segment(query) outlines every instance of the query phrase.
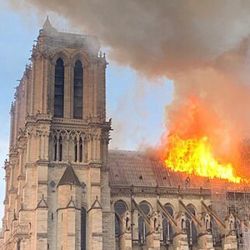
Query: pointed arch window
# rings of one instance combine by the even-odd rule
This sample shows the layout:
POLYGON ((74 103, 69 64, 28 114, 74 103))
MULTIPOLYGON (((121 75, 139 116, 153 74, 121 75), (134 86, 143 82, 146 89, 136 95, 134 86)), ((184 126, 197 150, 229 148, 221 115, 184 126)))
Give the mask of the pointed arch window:
POLYGON ((76 137, 75 136, 74 143, 74 160, 75 162, 79 162, 82 163, 83 161, 83 140, 81 135, 79 139, 76 137))
MULTIPOLYGON (((138 236, 139 244, 141 245, 145 245, 146 241, 146 237, 148 232, 148 225, 147 227, 146 222, 142 214, 139 214, 138 223, 138 236)), ((144 215, 145 216, 149 216, 151 210, 150 205, 146 202, 144 201, 140 203, 139 206, 144 215)))
POLYGON ((54 95, 54 116, 57 117, 63 117, 64 109, 64 63, 62 59, 60 58, 56 61, 55 72, 55 76, 54 95))
POLYGON ((59 138, 59 161, 62 161, 63 155, 63 143, 61 135, 59 138))
POLYGON ((76 137, 75 136, 74 143, 74 154, 75 162, 77 162, 78 158, 77 156, 78 152, 78 142, 76 137))
POLYGON ((86 238, 87 240, 86 236, 87 220, 87 214, 86 209, 82 207, 81 212, 81 250, 86 250, 86 238))
POLYGON ((236 235, 238 247, 238 249, 240 249, 240 245, 241 246, 244 244, 243 235, 241 224, 240 220, 238 218, 235 223, 236 231, 236 235))
POLYGON ((79 144, 79 162, 83 162, 83 142, 82 137, 80 137, 79 144))
POLYGON ((55 162, 57 159, 57 138, 58 137, 54 136, 54 158, 53 156, 55 162))
POLYGON ((116 249, 120 249, 120 237, 122 233, 122 217, 128 209, 127 205, 126 204, 123 200, 120 200, 116 202, 114 206, 115 214, 115 235, 116 249))
POLYGON ((62 136, 56 135, 53 138, 53 150, 54 148, 53 156, 53 160, 56 161, 62 161, 63 159, 63 140, 62 136))
POLYGON ((213 246, 216 247, 222 247, 222 236, 220 231, 219 226, 214 218, 212 216, 211 221, 211 227, 213 242, 213 246))
POLYGON ((196 216, 196 212, 195 208, 192 204, 188 204, 190 205, 187 205, 187 209, 188 209, 190 214, 186 213, 187 218, 186 222, 186 226, 188 239, 188 243, 191 248, 196 244, 197 244, 197 230, 195 225, 190 215, 191 213, 194 216, 196 216))
POLYGON ((82 119, 83 107, 83 69, 82 64, 80 60, 77 60, 74 67, 74 97, 73 114, 73 118, 76 119, 82 119))
MULTIPOLYGON (((173 239, 173 229, 171 224, 168 218, 164 217, 162 221, 163 233, 163 244, 167 246, 168 246, 172 243, 173 239)), ((170 204, 166 204, 164 207, 170 216, 171 214, 172 218, 174 216, 174 212, 172 206, 170 204)))

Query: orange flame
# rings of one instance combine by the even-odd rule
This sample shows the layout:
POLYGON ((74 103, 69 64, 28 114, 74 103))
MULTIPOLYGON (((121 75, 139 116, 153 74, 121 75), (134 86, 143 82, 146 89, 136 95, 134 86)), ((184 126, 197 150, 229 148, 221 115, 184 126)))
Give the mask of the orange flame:
POLYGON ((225 179, 232 182, 236 183, 240 183, 242 179, 234 173, 234 169, 231 163, 219 163, 214 157, 207 137, 203 137, 199 139, 190 139, 182 140, 179 136, 175 135, 170 135, 168 142, 168 152, 166 158, 164 159, 165 165, 174 171, 178 171, 196 175, 204 177, 225 179))
POLYGON ((171 133, 162 137, 163 141, 159 152, 162 160, 167 168, 170 168, 172 171, 185 173, 203 177, 222 179, 234 183, 249 183, 250 177, 246 170, 241 166, 239 154, 239 138, 237 129, 232 128, 230 123, 226 123, 223 119, 221 119, 219 114, 213 110, 200 99, 196 97, 192 97, 181 106, 179 104, 178 109, 170 110, 168 128, 171 133))

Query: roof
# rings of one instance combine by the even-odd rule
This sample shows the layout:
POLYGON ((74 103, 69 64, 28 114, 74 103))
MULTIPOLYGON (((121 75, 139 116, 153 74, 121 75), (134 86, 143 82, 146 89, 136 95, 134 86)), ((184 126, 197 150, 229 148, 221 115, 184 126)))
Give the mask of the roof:
POLYGON ((146 153, 134 151, 126 151, 110 150, 109 153, 108 163, 110 170, 110 186, 132 186, 155 187, 188 187, 197 188, 204 187, 208 188, 208 184, 209 180, 207 178, 193 177, 189 176, 186 174, 174 172, 167 168, 158 160, 151 157, 146 153))
POLYGON ((60 180, 58 184, 58 186, 63 185, 71 185, 82 186, 72 167, 72 166, 68 165, 66 169, 60 180))

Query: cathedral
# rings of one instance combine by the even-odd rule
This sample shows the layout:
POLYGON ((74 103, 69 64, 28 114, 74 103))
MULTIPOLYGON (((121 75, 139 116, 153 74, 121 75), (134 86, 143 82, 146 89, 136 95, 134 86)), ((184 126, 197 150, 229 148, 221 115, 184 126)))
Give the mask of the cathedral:
POLYGON ((11 121, 9 155, 4 165, 5 173, 6 191, 4 203, 4 213, 0 245, 1 250, 154 250, 223 250, 250 249, 249 220, 249 211, 250 197, 249 193, 236 191, 213 192, 209 181, 202 179, 193 180, 189 177, 168 170, 156 159, 142 152, 114 150, 109 150, 108 146, 110 141, 111 121, 106 119, 106 82, 105 73, 107 65, 105 54, 100 53, 100 45, 96 37, 62 32, 57 31, 47 19, 39 33, 37 43, 33 46, 30 65, 26 66, 23 76, 17 89, 10 113, 11 121), (239 209, 244 202, 244 209, 239 209))

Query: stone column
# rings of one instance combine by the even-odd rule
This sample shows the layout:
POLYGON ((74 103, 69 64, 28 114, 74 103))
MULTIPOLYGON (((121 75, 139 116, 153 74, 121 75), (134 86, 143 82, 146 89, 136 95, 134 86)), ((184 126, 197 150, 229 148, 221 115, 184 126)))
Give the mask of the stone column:
POLYGON ((100 206, 96 203, 94 207, 89 211, 88 215, 91 222, 91 233, 90 237, 91 245, 90 250, 103 250, 102 223, 102 210, 100 206))
POLYGON ((232 234, 230 235, 226 235, 224 239, 223 240, 223 250, 236 250, 238 249, 237 244, 237 240, 236 235, 232 235, 232 234))
POLYGON ((176 234, 173 239, 173 249, 176 250, 189 250, 188 241, 186 233, 182 232, 181 232, 177 234, 176 234))
POLYGON ((132 244, 131 227, 131 219, 130 212, 128 211, 123 215, 121 225, 121 229, 122 233, 120 237, 120 249, 125 250, 132 250, 132 244))
POLYGON ((176 250, 189 250, 187 234, 186 233, 186 216, 184 212, 182 212, 177 216, 176 221, 177 219, 177 225, 178 231, 175 235, 173 239, 173 249, 176 250))
POLYGON ((125 250, 132 250, 132 244, 131 233, 125 232, 120 238, 120 249, 125 250))
POLYGON ((237 239, 235 231, 235 218, 233 214, 229 214, 225 221, 226 228, 225 232, 225 236, 223 240, 223 249, 226 250, 236 250, 238 249, 237 244, 237 239))
POLYGON ((101 187, 99 183, 101 184, 101 173, 100 166, 94 165, 90 169, 90 183, 91 181, 90 193, 88 194, 90 203, 88 214, 89 224, 88 222, 89 229, 88 236, 90 240, 89 243, 90 243, 89 250, 103 250, 103 208, 101 204, 102 199, 101 198, 101 187))
POLYGON ((213 239, 211 234, 205 233, 203 234, 201 234, 198 238, 198 249, 201 250, 214 250, 213 243, 213 239))
POLYGON ((47 231, 48 229, 48 209, 47 205, 44 200, 41 200, 41 201, 36 210, 36 229, 34 233, 36 233, 36 248, 33 250, 42 250, 47 249, 48 239, 47 231))
POLYGON ((80 250, 80 244, 76 245, 76 208, 74 206, 67 208, 65 211, 67 216, 66 216, 64 224, 67 224, 67 230, 66 228, 67 234, 67 240, 66 249, 69 250, 80 250))
POLYGON ((148 237, 147 235, 147 245, 149 250, 160 250, 160 222, 161 220, 160 215, 159 213, 155 211, 152 215, 150 219, 150 229, 151 233, 148 237))

